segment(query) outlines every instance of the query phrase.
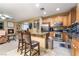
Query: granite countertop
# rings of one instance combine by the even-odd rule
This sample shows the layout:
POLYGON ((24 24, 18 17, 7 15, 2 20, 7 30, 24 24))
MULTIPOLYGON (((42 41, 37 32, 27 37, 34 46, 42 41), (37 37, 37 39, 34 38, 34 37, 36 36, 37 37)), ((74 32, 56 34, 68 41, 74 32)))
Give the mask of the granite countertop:
POLYGON ((72 38, 72 40, 76 39, 74 40, 79 41, 79 38, 72 38))
POLYGON ((48 32, 42 32, 44 33, 40 32, 31 32, 31 34, 43 35, 44 35, 48 32))

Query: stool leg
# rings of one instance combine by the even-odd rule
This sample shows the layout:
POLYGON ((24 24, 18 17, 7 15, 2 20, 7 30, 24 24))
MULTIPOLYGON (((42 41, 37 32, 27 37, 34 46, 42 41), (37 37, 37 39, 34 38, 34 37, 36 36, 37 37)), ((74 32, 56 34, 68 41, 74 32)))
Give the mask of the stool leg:
POLYGON ((31 55, 31 46, 30 48, 30 57, 31 55))
POLYGON ((24 55, 25 57, 26 53, 26 42, 25 44, 24 55))
POLYGON ((17 52, 18 52, 20 47, 20 43, 19 41, 18 46, 17 52))
POLYGON ((40 55, 40 45, 38 43, 38 55, 40 55))
POLYGON ((53 39, 52 41, 52 50, 53 48, 53 39))
POLYGON ((21 48, 21 55, 23 52, 23 43, 21 43, 22 47, 21 48))

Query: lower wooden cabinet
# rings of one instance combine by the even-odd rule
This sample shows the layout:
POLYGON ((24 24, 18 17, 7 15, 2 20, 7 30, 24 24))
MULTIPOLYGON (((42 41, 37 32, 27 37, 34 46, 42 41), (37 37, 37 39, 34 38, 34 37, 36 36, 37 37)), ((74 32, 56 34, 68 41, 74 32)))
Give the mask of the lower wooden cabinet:
POLYGON ((72 49, 71 47, 72 56, 79 56, 79 40, 77 39, 73 39, 72 42, 72 49))
POLYGON ((76 10, 76 21, 78 21, 79 23, 79 5, 78 3, 76 10))

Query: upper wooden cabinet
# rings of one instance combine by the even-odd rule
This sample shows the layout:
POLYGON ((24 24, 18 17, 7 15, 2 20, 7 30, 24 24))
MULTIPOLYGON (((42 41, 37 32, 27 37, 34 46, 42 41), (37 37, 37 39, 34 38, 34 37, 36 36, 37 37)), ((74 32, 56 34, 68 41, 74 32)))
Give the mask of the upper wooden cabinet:
POLYGON ((67 23, 68 25, 69 26, 76 21, 76 7, 73 8, 69 11, 67 23))
POLYGON ((63 24, 63 26, 67 26, 68 24, 68 17, 66 16, 53 16, 55 17, 46 18, 48 19, 43 19, 42 23, 50 23, 50 25, 54 25, 54 23, 58 22, 62 22, 63 24))
POLYGON ((64 16, 62 20, 63 20, 63 26, 68 26, 68 17, 66 16, 64 16))
POLYGON ((77 8, 77 10, 76 10, 76 7, 72 8, 69 12, 64 13, 62 15, 61 14, 55 15, 54 16, 48 17, 47 18, 43 20, 43 23, 50 23, 50 25, 54 24, 55 22, 63 22, 63 26, 69 26, 76 21, 76 18, 79 19, 78 15, 79 16, 79 10, 78 10, 79 8, 77 8), (76 13, 78 13, 76 14, 76 13), (77 15, 77 16, 76 16, 77 15))
POLYGON ((71 9, 71 21, 73 24, 76 20, 76 7, 75 7, 71 9))
POLYGON ((76 10, 76 21, 78 21, 79 23, 79 5, 78 7, 79 4, 78 4, 76 10))
POLYGON ((71 12, 69 12, 68 17, 68 26, 70 26, 72 22, 71 21, 71 12))

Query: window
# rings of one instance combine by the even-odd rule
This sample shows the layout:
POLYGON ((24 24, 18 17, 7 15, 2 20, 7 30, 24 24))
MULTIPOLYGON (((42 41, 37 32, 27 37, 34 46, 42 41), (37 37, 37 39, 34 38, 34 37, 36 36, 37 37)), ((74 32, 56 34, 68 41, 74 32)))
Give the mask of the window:
POLYGON ((0 22, 0 29, 3 29, 4 27, 4 26, 3 22, 0 22))
POLYGON ((29 29, 29 24, 27 23, 23 23, 22 26, 22 30, 26 30, 29 29))

